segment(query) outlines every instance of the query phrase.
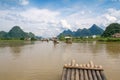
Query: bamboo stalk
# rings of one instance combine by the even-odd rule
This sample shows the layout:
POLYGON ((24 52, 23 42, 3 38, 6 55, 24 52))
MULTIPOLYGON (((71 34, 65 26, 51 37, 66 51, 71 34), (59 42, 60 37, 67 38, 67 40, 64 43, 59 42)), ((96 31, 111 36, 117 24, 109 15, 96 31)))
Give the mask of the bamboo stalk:
POLYGON ((71 63, 72 66, 75 66, 75 60, 72 60, 71 63))
POLYGON ((96 71, 96 73, 98 80, 102 80, 102 78, 99 71, 96 71))
POLYGON ((75 60, 72 60, 69 64, 65 64, 63 70, 62 76, 62 80, 106 80, 106 78, 103 72, 103 69, 101 65, 100 66, 96 65, 93 65, 95 64, 91 61, 90 60, 89 64, 79 64, 81 65, 75 64, 75 60))
POLYGON ((75 79, 75 80, 79 80, 79 76, 80 78, 79 73, 79 69, 76 69, 76 70, 75 74, 76 72, 75 79))
POLYGON ((87 70, 84 69, 83 72, 84 70, 84 76, 85 80, 88 80, 88 77, 87 70))
POLYGON ((76 69, 81 69, 94 70, 102 70, 103 72, 103 69, 101 68, 96 68, 92 67, 94 68, 89 67, 85 67, 81 66, 83 67, 79 66, 78 67, 76 66, 64 66, 65 68, 76 69))
POLYGON ((97 76, 96 75, 95 70, 90 71, 92 72, 93 80, 97 80, 97 76))
POLYGON ((72 69, 71 72, 71 80, 75 80, 75 69, 72 69))
POLYGON ((100 71, 100 72, 102 79, 103 80, 107 80, 103 71, 100 71))
POLYGON ((65 80, 71 80, 71 69, 67 69, 67 79, 65 80))
POLYGON ((67 70, 66 68, 63 68, 62 79, 62 80, 66 80, 67 70))
MULTIPOLYGON (((93 80, 91 72, 91 70, 88 70, 88 76, 89 80, 93 80)), ((88 62, 87 67, 88 68, 90 68, 90 64, 88 62)))
POLYGON ((83 70, 80 69, 80 80, 84 80, 84 77, 83 70))
POLYGON ((94 66, 94 64, 91 60, 89 63, 91 68, 95 67, 94 66))
POLYGON ((90 69, 89 71, 88 69, 88 74, 89 80, 93 80, 92 74, 90 69))

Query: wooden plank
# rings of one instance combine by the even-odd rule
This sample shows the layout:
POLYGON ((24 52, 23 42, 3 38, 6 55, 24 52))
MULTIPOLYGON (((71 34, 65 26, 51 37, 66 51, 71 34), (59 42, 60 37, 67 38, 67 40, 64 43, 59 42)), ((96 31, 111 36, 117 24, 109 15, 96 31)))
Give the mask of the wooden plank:
POLYGON ((71 69, 67 69, 67 79, 65 80, 71 80, 71 69))
POLYGON ((102 79, 103 80, 107 80, 105 75, 103 71, 100 71, 100 72, 102 79))
POLYGON ((75 80, 79 80, 80 75, 79 74, 79 69, 76 69, 75 76, 75 80))
POLYGON ((96 73, 98 80, 102 80, 102 78, 99 71, 96 71, 96 73))
POLYGON ((80 80, 84 80, 84 74, 82 69, 80 69, 80 80))
POLYGON ((75 80, 75 69, 72 69, 71 72, 71 80, 75 80))
POLYGON ((84 72, 84 79, 87 80, 88 80, 88 77, 87 70, 83 70, 84 72))
POLYGON ((88 74, 89 80, 93 80, 92 74, 90 69, 89 71, 88 69, 88 74))
POLYGON ((62 80, 66 80, 67 70, 66 68, 63 68, 62 76, 62 80))

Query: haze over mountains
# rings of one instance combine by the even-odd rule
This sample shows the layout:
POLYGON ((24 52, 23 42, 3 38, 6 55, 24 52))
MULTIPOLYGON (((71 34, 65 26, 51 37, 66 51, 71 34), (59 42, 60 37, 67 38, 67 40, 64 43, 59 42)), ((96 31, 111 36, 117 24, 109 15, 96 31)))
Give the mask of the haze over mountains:
POLYGON ((69 36, 80 37, 88 36, 97 35, 103 35, 101 34, 105 31, 104 30, 100 28, 100 27, 95 24, 94 24, 88 29, 85 28, 81 29, 77 29, 77 31, 71 31, 69 28, 68 30, 64 30, 63 32, 58 35, 58 37, 62 35, 64 36, 71 35, 69 36))

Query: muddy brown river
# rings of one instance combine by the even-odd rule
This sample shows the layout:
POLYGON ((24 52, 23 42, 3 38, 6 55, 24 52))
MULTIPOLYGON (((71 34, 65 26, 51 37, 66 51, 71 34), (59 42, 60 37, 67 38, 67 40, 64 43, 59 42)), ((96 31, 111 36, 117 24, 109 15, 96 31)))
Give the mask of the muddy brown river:
POLYGON ((61 42, 58 44, 53 44, 53 42, 43 42, 39 41, 33 42, 28 41, 24 42, 18 41, 12 42, 1 41, 0 44, 0 80, 61 80, 62 69, 64 64, 69 62, 72 60, 70 59, 75 59, 77 62, 82 64, 87 63, 91 60, 92 60, 95 64, 102 65, 105 71, 104 71, 108 80, 120 80, 120 42, 95 42, 97 41, 89 42, 85 42, 68 44, 61 42))

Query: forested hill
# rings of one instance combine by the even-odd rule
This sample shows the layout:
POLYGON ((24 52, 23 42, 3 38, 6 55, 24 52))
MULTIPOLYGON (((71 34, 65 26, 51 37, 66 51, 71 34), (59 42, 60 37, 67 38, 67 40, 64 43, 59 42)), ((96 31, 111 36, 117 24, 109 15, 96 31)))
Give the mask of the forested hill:
POLYGON ((19 26, 14 26, 9 32, 1 31, 0 32, 0 39, 20 39, 31 38, 35 38, 35 35, 31 32, 28 33, 23 31, 19 26))
POLYGON ((102 33, 102 37, 110 37, 114 34, 116 33, 120 33, 120 24, 116 23, 111 23, 113 24, 108 25, 105 30, 103 34, 102 33))

